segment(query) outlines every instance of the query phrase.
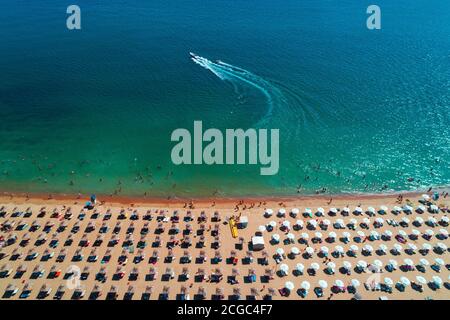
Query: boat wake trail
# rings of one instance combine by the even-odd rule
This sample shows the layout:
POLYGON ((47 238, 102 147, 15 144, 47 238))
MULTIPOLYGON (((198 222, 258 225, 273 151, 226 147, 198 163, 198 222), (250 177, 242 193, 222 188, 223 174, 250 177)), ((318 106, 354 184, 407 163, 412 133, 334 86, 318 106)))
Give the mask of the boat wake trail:
POLYGON ((221 61, 214 62, 200 56, 191 53, 191 60, 197 64, 210 71, 220 79, 226 81, 230 81, 234 85, 238 82, 244 83, 253 87, 260 91, 265 97, 267 101, 267 109, 263 117, 258 121, 257 126, 264 124, 270 119, 274 111, 274 107, 277 107, 284 101, 282 92, 276 87, 269 82, 258 76, 246 70, 221 61))

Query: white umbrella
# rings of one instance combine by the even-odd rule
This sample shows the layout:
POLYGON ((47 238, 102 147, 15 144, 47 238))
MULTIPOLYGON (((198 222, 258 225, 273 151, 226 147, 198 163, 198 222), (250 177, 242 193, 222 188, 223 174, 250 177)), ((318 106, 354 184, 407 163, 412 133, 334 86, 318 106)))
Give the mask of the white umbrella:
POLYGON ((293 283, 289 281, 288 280, 285 284, 285 288, 289 290, 290 291, 292 291, 295 287, 293 283))
POLYGON ((385 252, 387 250, 387 246, 383 244, 380 244, 379 246, 379 250, 382 250, 380 251, 385 252))
POLYGON ((286 220, 282 222, 282 225, 287 228, 291 227, 290 226, 290 222, 286 220))
POLYGON ((312 247, 308 247, 307 246, 306 251, 309 255, 312 255, 314 253, 314 249, 312 247))
POLYGON ((416 208, 416 211, 420 213, 424 213, 426 210, 426 208, 424 206, 420 205, 416 208))
POLYGON ((303 273, 304 269, 304 265, 300 263, 297 263, 296 266, 296 270, 300 272, 301 273, 303 273))
POLYGON ((266 209, 265 211, 265 215, 270 216, 273 214, 273 210, 271 209, 266 209))
POLYGON ((335 286, 339 287, 341 288, 345 286, 343 282, 344 281, 339 280, 335 280, 335 286))
POLYGON ((326 226, 330 225, 330 220, 326 219, 325 218, 322 222, 322 224, 326 226))
POLYGON ((431 211, 434 212, 438 212, 439 210, 438 206, 434 205, 431 205, 430 208, 431 211))
POLYGON ((407 212, 411 212, 413 209, 411 206, 407 205, 406 204, 403 208, 403 211, 407 212))
POLYGON ((394 249, 399 252, 403 250, 401 249, 403 249, 401 245, 396 243, 396 244, 393 245, 394 249))
POLYGON ((420 264, 423 266, 428 266, 429 265, 429 261, 423 258, 421 259, 420 260, 420 264))
POLYGON ((294 208, 290 211, 295 215, 299 214, 299 209, 298 208, 294 208))
POLYGON ((297 255, 301 252, 300 251, 297 247, 292 247, 291 249, 291 253, 295 255, 297 255))
POLYGON ((288 265, 284 264, 281 264, 279 268, 282 272, 286 273, 290 270, 289 269, 288 265))
POLYGON ((327 267, 332 270, 334 270, 336 266, 334 262, 329 262, 328 264, 327 262, 327 267))
POLYGON ((441 221, 445 223, 449 223, 449 218, 446 216, 445 216, 441 218, 441 221))
POLYGON ((335 214, 337 213, 337 209, 335 208, 330 208, 330 212, 331 212, 335 214))
POLYGON ((315 237, 321 239, 322 237, 322 233, 318 232, 316 232, 315 235, 315 237))
POLYGON ((319 283, 319 287, 322 287, 320 288, 324 289, 328 287, 328 283, 324 280, 319 280, 318 285, 319 283))
POLYGON ((400 282, 405 286, 409 286, 410 284, 410 280, 407 278, 403 276, 403 277, 400 278, 400 282))
POLYGON ((310 268, 316 271, 319 270, 320 267, 318 263, 312 263, 310 267, 312 267, 310 268))
POLYGON ((272 237, 272 239, 276 241, 277 243, 280 239, 280 238, 279 234, 273 234, 272 237))
POLYGON ((434 235, 434 231, 430 229, 428 229, 425 231, 425 235, 426 234, 429 236, 433 236, 434 235))
POLYGON ((345 207, 341 210, 344 212, 349 213, 350 211, 351 210, 347 207, 345 207))
POLYGON ((333 239, 337 237, 335 236, 337 236, 335 232, 329 232, 328 236, 330 237, 328 238, 333 238, 333 239))
POLYGON ((280 215, 284 215, 286 212, 287 211, 283 208, 280 208, 278 211, 278 212, 280 215))
POLYGON ((419 217, 416 217, 415 220, 416 221, 420 224, 423 224, 424 221, 423 218, 419 217))
POLYGON ((317 212, 322 213, 320 214, 324 214, 325 210, 321 207, 320 206, 317 210, 317 212))
POLYGON ((320 250, 321 250, 321 252, 325 253, 326 255, 329 251, 328 247, 322 246, 320 250))
POLYGON ((435 261, 436 264, 440 266, 441 266, 445 265, 445 262, 440 258, 436 258, 435 261))
POLYGON ((351 237, 349 236, 351 236, 349 232, 344 232, 343 231, 342 236, 347 239, 351 237))
POLYGON ((349 220, 351 224, 356 225, 357 224, 357 220, 353 218, 349 220))
POLYGON ((444 237, 448 237, 448 231, 445 229, 440 229, 439 231, 441 235, 446 236, 444 237))
POLYGON ((258 228, 259 231, 262 232, 266 231, 266 227, 264 225, 260 225, 258 228))
POLYGON ((387 277, 385 278, 384 279, 384 283, 389 286, 392 286, 393 284, 393 280, 391 278, 387 277))
POLYGON ((374 260, 373 264, 377 267, 380 268, 384 265, 383 264, 380 260, 376 259, 378 260, 374 260))
POLYGON ((343 264, 344 268, 349 269, 351 269, 352 265, 350 262, 346 261, 344 261, 343 264))
POLYGON ((412 243, 408 243, 407 246, 408 244, 409 249, 414 250, 412 251, 417 250, 417 246, 416 245, 412 243))
POLYGON ((423 243, 422 246, 423 249, 426 250, 431 250, 432 248, 432 246, 428 243, 423 243))
POLYGON ((356 279, 352 279, 351 282, 352 286, 355 287, 359 287, 360 285, 360 281, 356 279))
POLYGON ((295 235, 291 233, 289 233, 286 235, 289 240, 294 240, 295 239, 295 235))
POLYGON ((284 250, 282 248, 278 248, 277 247, 276 252, 278 255, 283 255, 284 254, 284 250))
POLYGON ((356 207, 355 210, 355 212, 360 213, 364 212, 362 211, 364 210, 360 207, 356 207))
POLYGON ((397 267, 398 264, 396 260, 392 259, 389 260, 389 265, 394 266, 392 267, 397 267))
POLYGON ((405 231, 403 230, 399 230, 398 233, 400 235, 403 237, 406 237, 407 235, 405 231))
POLYGON ((301 238, 306 240, 309 239, 309 234, 307 233, 302 233, 301 236, 301 238))
POLYGON ((370 224, 370 219, 366 218, 364 218, 362 219, 363 223, 368 224, 366 225, 370 224))
POLYGON ((426 194, 423 194, 422 197, 423 200, 428 201, 430 200, 430 196, 426 194))
POLYGON ((385 212, 389 211, 388 210, 388 207, 383 205, 384 206, 380 206, 380 211, 385 212))
POLYGON ((296 225, 301 226, 299 227, 303 227, 304 223, 303 220, 296 220, 296 225))
POLYGON ((355 252, 359 250, 359 247, 355 245, 351 245, 350 248, 351 250, 355 252))
POLYGON ((376 222, 380 224, 383 224, 384 223, 384 219, 380 217, 379 217, 375 219, 376 222))
POLYGON ((277 224, 275 221, 270 221, 269 224, 272 228, 275 228, 277 224))
POLYGON ((365 261, 361 260, 357 262, 357 266, 364 269, 365 268, 367 267, 367 263, 365 261))
POLYGON ((391 237, 392 237, 393 233, 389 230, 385 230, 384 233, 386 236, 391 237))
POLYGON ((414 264, 412 260, 410 259, 404 259, 404 264, 408 266, 413 266, 414 264))
POLYGON ((337 246, 335 246, 335 251, 339 253, 343 253, 344 251, 343 247, 339 245, 337 246))
POLYGON ((309 220, 308 223, 314 227, 318 226, 317 225, 317 221, 315 220, 309 220))
POLYGON ((368 207, 367 211, 371 213, 375 214, 376 211, 375 208, 371 207, 368 207))
POLYGON ((403 210, 398 206, 394 206, 393 211, 395 212, 399 212, 403 210))
POLYGON ((360 237, 365 237, 365 233, 362 231, 357 231, 357 235, 360 237))
POLYGON ((308 290, 310 289, 310 283, 307 281, 303 281, 301 284, 301 288, 307 291, 308 290))
POLYGON ((432 278, 433 282, 439 286, 440 286, 444 283, 443 282, 441 278, 437 276, 433 276, 432 278))
POLYGON ((416 281, 421 284, 426 284, 427 282, 425 278, 421 276, 416 276, 416 281))
POLYGON ((312 210, 310 208, 306 208, 304 213, 305 213, 309 215, 313 214, 312 213, 312 210))
POLYGON ((372 252, 373 251, 373 247, 370 245, 368 244, 363 247, 363 248, 365 251, 372 252))
POLYGON ((445 251, 447 250, 447 246, 443 243, 440 242, 436 244, 436 247, 440 248, 441 250, 445 251))

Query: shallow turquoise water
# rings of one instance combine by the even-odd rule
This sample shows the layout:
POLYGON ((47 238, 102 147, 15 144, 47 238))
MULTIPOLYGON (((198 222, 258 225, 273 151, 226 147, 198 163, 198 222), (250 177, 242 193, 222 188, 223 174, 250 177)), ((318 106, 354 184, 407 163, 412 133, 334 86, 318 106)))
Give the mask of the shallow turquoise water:
POLYGON ((356 1, 287 0, 283 2, 264 0, 230 1, 96 0, 76 0, 82 11, 82 31, 68 31, 65 27, 65 4, 55 0, 30 2, 17 0, 4 5, 0 15, 0 189, 17 191, 117 193, 127 195, 181 196, 242 195, 311 194, 324 187, 331 193, 412 190, 450 184, 450 2, 442 0, 419 1, 376 1, 382 10, 382 31, 369 31, 365 26, 366 4, 356 1), (259 166, 174 166, 170 159, 170 133, 177 128, 192 128, 194 120, 203 120, 204 127, 231 128, 251 128, 264 117, 264 127, 280 129, 280 172, 274 176, 259 176, 259 166), (267 118, 268 102, 262 91, 249 83, 233 79, 224 80, 189 60, 189 50, 213 61, 217 59, 244 69, 272 96, 273 110, 267 118))

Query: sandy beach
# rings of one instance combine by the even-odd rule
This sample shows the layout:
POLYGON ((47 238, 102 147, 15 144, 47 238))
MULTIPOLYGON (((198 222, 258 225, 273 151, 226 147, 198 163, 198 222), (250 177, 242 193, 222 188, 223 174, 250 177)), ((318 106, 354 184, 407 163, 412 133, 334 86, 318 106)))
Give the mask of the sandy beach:
POLYGON ((439 200, 424 205, 420 203, 421 194, 404 194, 402 199, 397 195, 314 197, 275 199, 200 199, 196 201, 117 198, 100 197, 92 210, 83 209, 87 197, 55 196, 50 199, 44 197, 4 196, 0 197, 0 207, 4 206, 0 220, 2 227, 0 234, 4 241, 15 238, 1 248, 0 267, 4 273, 0 281, 0 299, 19 299, 25 285, 32 289, 28 299, 37 299, 42 286, 47 285, 51 292, 38 298, 53 299, 58 288, 63 289, 62 299, 72 299, 79 293, 83 293, 82 299, 91 299, 94 288, 102 294, 97 299, 106 299, 109 292, 115 290, 117 299, 141 299, 143 292, 151 293, 149 299, 158 299, 166 286, 169 299, 176 299, 183 289, 191 300, 204 287, 206 300, 218 292, 225 298, 238 293, 242 299, 254 294, 258 300, 271 293, 273 299, 350 299, 355 296, 346 288, 353 283, 361 283, 355 289, 360 299, 450 299, 448 285, 450 272, 447 268, 448 250, 434 250, 439 243, 448 246, 446 218, 449 214, 450 198, 441 196, 439 200), (231 216, 248 218, 248 226, 238 230, 238 236, 233 239, 228 221, 231 216), (402 277, 407 277, 411 282, 420 285, 417 276, 426 278, 421 290, 408 285, 402 293, 395 286, 402 277), (264 249, 256 252, 249 244, 256 232, 261 232, 264 240, 264 249), (392 280, 392 293, 364 287, 385 283, 385 277, 392 280), (336 280, 343 281, 345 292, 331 293, 336 280), (321 279, 327 281, 321 298, 314 291, 321 279), (373 230, 380 235, 392 232, 392 238, 368 239, 373 230), (434 291, 429 284, 436 275, 444 282, 434 291), (188 228, 191 246, 182 248, 183 234, 188 228), (361 259, 369 265, 362 273, 355 272, 355 268, 361 259), (386 268, 392 258, 399 264, 396 269, 389 273, 386 268), (413 261, 410 271, 400 270, 406 258, 413 261), (286 282, 292 282, 294 287, 288 296, 283 296, 286 282), (374 249, 370 255, 364 256, 362 250, 368 244, 374 249), (329 262, 335 263, 334 274, 325 273, 329 262), (399 243, 403 248, 397 256, 390 251, 399 243), (286 255, 278 264, 276 260, 280 247, 286 255), (328 261, 320 252, 323 246, 329 248, 328 261), (348 254, 352 245, 359 247, 355 257, 348 254), (342 246, 343 255, 332 256, 337 246, 342 246), (315 262, 319 267, 314 276, 308 271, 315 262), (441 259, 445 262, 436 272, 435 259, 441 259), (432 246, 428 253, 420 252, 426 242, 432 246), (17 293, 9 298, 4 294, 8 287, 17 293), (307 286, 304 281, 311 284, 304 298, 300 289, 307 286), (212 259, 219 252, 223 260, 214 264, 212 259), (440 209, 435 213, 427 212, 434 203, 440 209), (407 234, 401 242, 396 237, 403 230, 407 234), (321 232, 321 242, 313 243, 313 238, 319 236, 316 232, 321 232), (105 278, 96 279, 99 270, 105 271, 105 278), (232 285, 228 280, 233 274, 238 283, 232 285), (259 228, 274 223, 272 231, 259 228), (279 235, 279 243, 272 243, 274 233, 279 235), (160 247, 151 247, 157 238, 161 241, 160 247), (114 236, 118 242, 112 247, 109 243, 114 236), (290 255, 293 246, 299 250, 298 254, 290 255), (204 277, 195 277, 199 269, 204 272, 204 277), (212 222, 215 211, 221 221, 212 222), (173 249, 169 251, 167 243, 174 240, 173 249), (385 246, 385 254, 379 253, 380 244, 385 246), (336 233, 335 241, 330 241, 330 232, 336 233), (138 241, 145 241, 146 246, 139 249, 138 241), (298 264, 305 266, 302 274, 298 272, 298 264), (24 267, 24 271, 20 276, 16 273, 19 267, 24 267), (220 241, 220 248, 212 248, 215 241, 220 241), (272 279, 266 281, 263 276, 272 273, 272 279), (426 210, 422 213, 415 210, 423 205, 426 210), (81 254, 82 258, 73 262, 75 254, 81 254), (186 253, 192 261, 181 261, 186 253), (152 268, 155 273, 154 280, 148 275, 152 268), (65 255, 64 260, 58 260, 62 249, 65 255), (401 212, 392 212, 396 206, 402 207, 401 212), (304 225, 299 230, 297 220, 302 220, 304 225), (389 210, 379 213, 381 206, 386 206, 389 210), (175 211, 179 222, 171 221, 175 211), (201 223, 197 220, 204 213, 205 221, 201 223), (157 261, 150 261, 153 254, 159 256, 157 261), (165 229, 159 234, 154 233, 158 227, 165 229), (298 241, 307 234, 307 243, 298 241), (348 226, 356 218, 354 230, 348 226), (260 264, 266 255, 268 265, 260 264), (33 280, 33 270, 37 270, 38 277, 33 280), (256 274, 253 283, 247 276, 256 274), (307 257, 308 247, 315 251, 307 257), (189 211, 193 221, 186 221, 189 211), (425 266, 421 259, 426 259, 430 264, 425 266), (133 240, 128 246, 124 246, 126 240, 133 240), (57 272, 57 277, 52 278, 51 271, 57 272), (406 209, 408 204, 414 209, 410 212, 406 209), (180 231, 171 236, 171 229, 180 231), (204 239, 204 248, 197 246, 204 239), (348 214, 343 211, 346 206, 350 209, 348 214), (289 230, 283 230, 283 224, 289 226, 289 230), (348 241, 342 241, 347 231, 348 241), (203 251, 205 258, 197 259, 203 251), (38 256, 27 260, 29 254, 38 256), (110 257, 108 263, 104 259, 105 255, 110 257), (335 228, 342 221, 343 227, 335 228), (32 232, 32 226, 40 226, 32 232), (167 259, 170 252, 173 260, 167 259), (279 272, 285 268, 285 275, 279 272), (371 214, 371 207, 376 210, 371 214), (81 271, 81 278, 76 275, 81 271))

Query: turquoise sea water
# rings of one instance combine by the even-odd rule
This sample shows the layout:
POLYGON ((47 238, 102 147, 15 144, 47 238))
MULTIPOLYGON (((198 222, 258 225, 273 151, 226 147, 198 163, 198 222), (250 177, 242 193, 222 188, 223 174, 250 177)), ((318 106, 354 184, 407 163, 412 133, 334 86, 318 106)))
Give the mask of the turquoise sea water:
POLYGON ((324 187, 328 193, 414 190, 450 184, 450 6, 447 0, 376 0, 382 11, 382 30, 372 32, 366 28, 366 9, 372 2, 351 0, 250 0, 242 1, 220 0, 203 1, 197 0, 127 0, 27 1, 18 0, 3 3, 0 14, 0 190, 73 193, 82 192, 131 195, 179 196, 311 194, 324 187), (202 120, 204 127, 231 128, 252 128, 261 118, 266 128, 280 128, 280 172, 274 176, 259 176, 259 166, 174 166, 170 158, 170 133, 177 128, 192 129, 194 120, 202 120), (217 59, 245 70, 245 82, 230 74, 224 79, 188 59, 190 50, 213 61, 217 59), (66 7, 73 2, 81 6, 82 31, 66 30, 66 7), (273 110, 267 114, 270 102, 273 110))

